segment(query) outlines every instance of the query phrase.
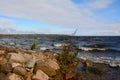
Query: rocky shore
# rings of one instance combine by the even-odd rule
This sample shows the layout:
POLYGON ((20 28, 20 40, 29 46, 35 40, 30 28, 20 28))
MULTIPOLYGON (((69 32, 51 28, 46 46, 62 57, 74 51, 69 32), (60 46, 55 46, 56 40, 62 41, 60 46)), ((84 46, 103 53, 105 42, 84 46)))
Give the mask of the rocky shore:
MULTIPOLYGON (((73 62, 67 63, 66 62, 64 66, 63 63, 59 58, 59 54, 57 54, 53 52, 45 52, 29 50, 26 50, 18 48, 9 48, 1 46, 0 47, 0 80, 114 80, 119 80, 120 78, 119 76, 120 70, 119 68, 108 68, 111 66, 104 64, 100 64, 94 63, 89 60, 84 61, 84 60, 78 59, 73 62), (114 70, 115 71, 110 71, 110 70, 114 70), (110 75, 112 76, 109 76, 110 75)), ((68 58, 72 59, 69 57, 68 57, 68 58)), ((62 57, 64 57, 63 55, 62 57)))
POLYGON ((56 59, 57 55, 55 53, 47 52, 48 53, 39 52, 28 50, 28 51, 21 49, 8 48, 6 47, 1 46, 0 49, 0 80, 46 80, 51 79, 49 78, 56 75, 56 69, 57 71, 60 67, 56 59))

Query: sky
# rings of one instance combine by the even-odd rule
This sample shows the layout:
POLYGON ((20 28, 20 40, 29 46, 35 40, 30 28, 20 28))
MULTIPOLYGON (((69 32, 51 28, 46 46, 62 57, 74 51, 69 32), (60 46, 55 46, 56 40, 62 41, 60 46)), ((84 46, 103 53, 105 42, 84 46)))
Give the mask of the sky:
POLYGON ((30 33, 37 34, 72 34, 77 28, 77 32, 76 35, 81 36, 120 36, 120 0, 0 0, 0 34, 32 34, 30 33))

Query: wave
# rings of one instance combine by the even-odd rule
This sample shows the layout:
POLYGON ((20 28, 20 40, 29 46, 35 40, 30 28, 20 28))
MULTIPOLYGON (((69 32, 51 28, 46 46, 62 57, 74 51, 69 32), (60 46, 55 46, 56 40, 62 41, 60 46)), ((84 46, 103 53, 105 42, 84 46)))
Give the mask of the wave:
MULTIPOLYGON (((103 47, 103 45, 101 45, 99 44, 99 48, 98 45, 96 47, 90 46, 88 47, 88 46, 81 46, 79 47, 79 46, 75 46, 77 50, 78 49, 79 51, 86 51, 86 52, 106 52, 107 51, 107 52, 120 52, 120 48, 116 48, 116 47, 107 47, 107 46, 106 47, 103 47)), ((63 45, 69 45, 65 43, 55 43, 55 44, 49 46, 50 45, 42 46, 39 48, 40 50, 52 50, 53 52, 54 50, 62 50, 63 48, 62 47, 63 45)), ((95 44, 96 45, 96 44, 95 44)), ((105 45, 104 46, 105 46, 105 45)))
POLYGON ((96 48, 84 47, 79 47, 79 50, 84 51, 106 51, 106 49, 104 48, 96 48))
POLYGON ((70 44, 62 43, 58 43, 53 45, 55 47, 60 47, 69 45, 70 44))
MULTIPOLYGON (((108 64, 112 67, 120 66, 120 57, 108 56, 102 56, 98 55, 96 56, 92 54, 83 53, 79 53, 78 57, 84 60, 87 60, 88 59, 96 63, 103 63, 108 64)), ((109 53, 108 52, 108 54, 109 54, 109 53)))
POLYGON ((97 48, 105 48, 107 45, 104 43, 96 43, 92 44, 84 45, 84 47, 88 47, 97 48))
POLYGON ((85 52, 92 51, 100 51, 98 52, 103 51, 105 52, 106 51, 119 52, 120 52, 120 49, 114 48, 98 48, 86 47, 79 47, 79 50, 82 51, 87 51, 85 52))

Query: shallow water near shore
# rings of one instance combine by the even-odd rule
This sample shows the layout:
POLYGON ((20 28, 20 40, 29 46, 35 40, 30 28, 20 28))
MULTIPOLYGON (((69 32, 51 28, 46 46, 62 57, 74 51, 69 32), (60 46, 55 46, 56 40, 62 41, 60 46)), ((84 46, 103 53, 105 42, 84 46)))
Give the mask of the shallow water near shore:
POLYGON ((25 49, 30 49, 30 47, 34 41, 37 41, 39 45, 37 46, 36 50, 46 50, 46 49, 51 51, 60 52, 61 50, 60 45, 63 43, 70 43, 68 42, 72 39, 73 43, 80 51, 79 50, 79 54, 78 56, 83 59, 89 59, 93 61, 94 62, 99 63, 103 63, 110 64, 112 66, 120 66, 120 37, 116 36, 117 37, 106 37, 108 36, 104 37, 96 37, 98 36, 91 37, 93 36, 89 37, 85 36, 80 37, 78 36, 70 38, 72 37, 68 36, 0 36, 0 45, 6 45, 8 47, 19 47, 25 49))

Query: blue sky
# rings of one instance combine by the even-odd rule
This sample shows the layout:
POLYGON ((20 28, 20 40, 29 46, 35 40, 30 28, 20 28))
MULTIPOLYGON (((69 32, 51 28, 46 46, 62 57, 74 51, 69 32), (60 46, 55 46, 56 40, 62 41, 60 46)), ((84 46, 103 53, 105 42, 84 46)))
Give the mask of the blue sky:
POLYGON ((23 33, 31 33, 50 34, 69 34, 73 33, 76 28, 78 30, 76 35, 80 36, 83 35, 91 36, 103 35, 101 36, 108 35, 119 36, 120 34, 120 9, 119 4, 120 6, 120 1, 118 0, 18 0, 20 1, 14 0, 0 0, 0 33, 4 34, 23 33))

